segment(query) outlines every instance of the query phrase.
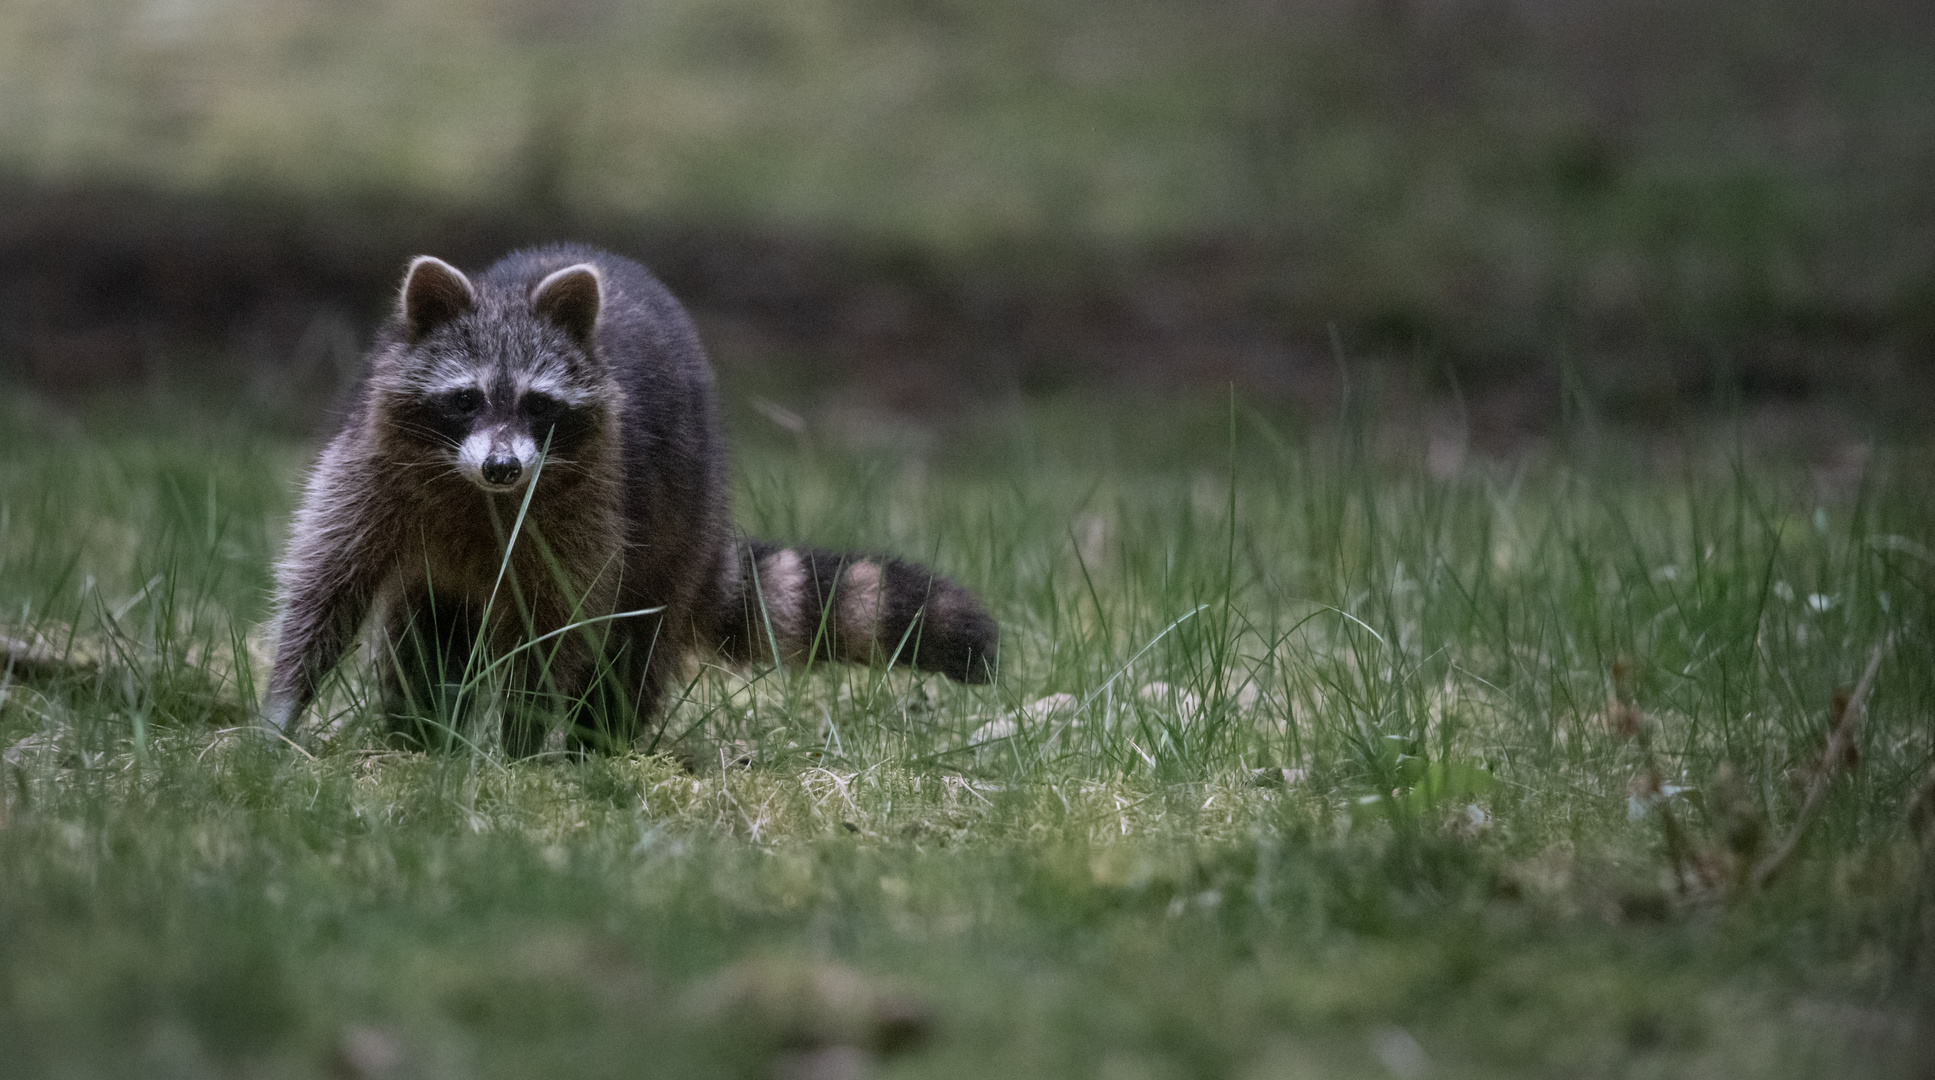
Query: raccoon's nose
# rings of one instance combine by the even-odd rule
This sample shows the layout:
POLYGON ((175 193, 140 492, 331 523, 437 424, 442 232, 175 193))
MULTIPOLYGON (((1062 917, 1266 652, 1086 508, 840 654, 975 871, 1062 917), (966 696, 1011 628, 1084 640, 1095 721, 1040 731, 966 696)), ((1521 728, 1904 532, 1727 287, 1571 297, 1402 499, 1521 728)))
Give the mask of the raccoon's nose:
POLYGON ((485 459, 480 470, 483 479, 488 483, 495 486, 507 486, 515 482, 521 474, 521 465, 517 458, 509 455, 493 454, 485 459))

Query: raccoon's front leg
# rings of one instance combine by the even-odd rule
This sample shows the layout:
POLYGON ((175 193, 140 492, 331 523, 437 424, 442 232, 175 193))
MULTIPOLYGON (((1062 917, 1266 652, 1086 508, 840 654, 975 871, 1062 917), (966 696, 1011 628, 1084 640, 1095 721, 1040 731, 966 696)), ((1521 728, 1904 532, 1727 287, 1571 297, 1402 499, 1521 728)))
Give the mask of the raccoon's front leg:
POLYGON ((601 705, 609 665, 601 660, 607 653, 612 630, 608 622, 572 627, 584 621, 561 612, 547 624, 565 629, 555 637, 541 638, 538 634, 509 667, 509 684, 503 734, 505 747, 514 757, 537 753, 553 725, 562 720, 569 735, 568 742, 574 752, 582 750, 580 734, 590 715, 606 715, 601 705))
POLYGON ((426 588, 413 590, 389 612, 380 660, 389 733, 415 749, 448 748, 458 742, 477 702, 493 691, 502 688, 504 750, 512 757, 527 757, 539 751, 561 705, 581 700, 590 667, 586 647, 569 633, 545 640, 532 628, 513 634, 500 624, 497 633, 482 638, 482 615, 471 602, 426 588))
POLYGON ((334 669, 371 607, 371 591, 353 585, 335 592, 300 595, 289 601, 281 619, 276 658, 270 681, 270 692, 261 709, 259 721, 281 734, 292 734, 303 711, 312 703, 322 680, 334 669))
POLYGON ((639 619, 641 625, 615 628, 585 691, 572 705, 567 743, 573 753, 630 751, 648 720, 657 716, 677 660, 670 649, 658 651, 659 620, 649 616, 639 619))
POLYGON ((288 554, 278 569, 278 640, 269 691, 258 721, 288 735, 316 694, 321 680, 334 669, 370 610, 386 569, 376 557, 382 545, 374 527, 341 510, 339 486, 323 479, 333 455, 326 453, 296 518, 288 554))
POLYGON ((560 715, 571 715, 585 698, 591 664, 587 650, 575 641, 554 639, 525 649, 507 662, 502 739, 506 753, 513 757, 527 757, 539 752, 560 715), (553 649, 543 647, 557 642, 553 649))
POLYGON ((466 603, 420 588, 405 595, 389 612, 377 662, 382 678, 382 696, 390 735, 417 749, 450 744, 470 711, 487 659, 476 650, 476 618, 466 603))

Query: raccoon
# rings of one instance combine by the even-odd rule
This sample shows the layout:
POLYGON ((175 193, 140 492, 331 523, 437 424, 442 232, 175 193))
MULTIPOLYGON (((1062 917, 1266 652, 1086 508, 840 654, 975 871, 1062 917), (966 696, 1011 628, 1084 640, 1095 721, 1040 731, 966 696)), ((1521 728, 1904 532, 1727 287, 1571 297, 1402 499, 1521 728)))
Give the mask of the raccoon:
POLYGON ((690 319, 666 288, 637 262, 585 246, 557 245, 512 253, 473 278, 429 255, 409 263, 394 316, 380 329, 351 412, 310 473, 277 579, 277 649, 262 721, 287 735, 368 620, 380 625, 374 644, 387 723, 400 742, 423 747, 440 741, 475 703, 477 685, 500 686, 504 748, 530 755, 560 723, 575 751, 625 749, 654 725, 676 676, 694 655, 743 664, 824 660, 908 665, 974 684, 994 677, 998 628, 976 596, 924 566, 894 558, 785 546, 742 537, 731 522, 726 454, 710 368, 690 319))

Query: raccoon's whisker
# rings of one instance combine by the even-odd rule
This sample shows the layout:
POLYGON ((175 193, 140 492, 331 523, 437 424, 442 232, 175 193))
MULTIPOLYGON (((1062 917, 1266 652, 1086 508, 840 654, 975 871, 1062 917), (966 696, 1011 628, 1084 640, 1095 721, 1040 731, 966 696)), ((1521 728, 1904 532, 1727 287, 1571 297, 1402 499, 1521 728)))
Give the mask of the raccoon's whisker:
POLYGON ((426 460, 397 462, 394 467, 407 470, 412 469, 439 468, 449 468, 453 467, 450 462, 437 459, 430 459, 426 460))
POLYGON ((448 433, 418 422, 394 416, 387 416, 384 421, 393 431, 417 437, 428 443, 445 445, 454 447, 460 444, 460 440, 455 439, 448 433))
POLYGON ((396 425, 396 430, 416 437, 427 443, 457 449, 461 447, 461 442, 440 431, 419 425, 406 423, 396 425))
POLYGON ((582 463, 554 458, 549 458, 544 460, 544 469, 548 472, 561 472, 573 475, 590 475, 592 470, 582 463))
POLYGON ((427 479, 438 479, 449 476, 468 481, 464 473, 456 466, 447 462, 428 461, 424 462, 403 463, 400 467, 402 471, 417 470, 434 470, 427 479))

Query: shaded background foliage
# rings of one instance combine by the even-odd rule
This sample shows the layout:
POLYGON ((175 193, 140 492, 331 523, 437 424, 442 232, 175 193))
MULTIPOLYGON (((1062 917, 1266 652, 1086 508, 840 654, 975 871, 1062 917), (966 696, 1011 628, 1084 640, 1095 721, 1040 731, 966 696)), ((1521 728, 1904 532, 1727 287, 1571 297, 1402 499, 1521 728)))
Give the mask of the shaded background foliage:
POLYGON ((1903 0, 1739 0, 1691 6, 1648 0, 1258 0, 993 3, 946 0, 733 0, 374 3, 90 0, 9 4, 0 20, 0 357, 11 378, 62 393, 243 368, 261 394, 301 398, 342 381, 406 258, 429 250, 475 266, 517 243, 574 236, 641 256, 696 309, 727 372, 801 402, 835 395, 913 414, 1058 390, 1141 392, 1234 382, 1260 400, 1326 402, 1339 388, 1338 355, 1387 366, 1413 392, 1455 391, 1520 427, 1552 423, 1560 385, 1578 384, 1617 414, 1643 419, 1716 398, 1851 405, 1902 423, 1921 418, 1935 344, 1935 11, 1903 0))

